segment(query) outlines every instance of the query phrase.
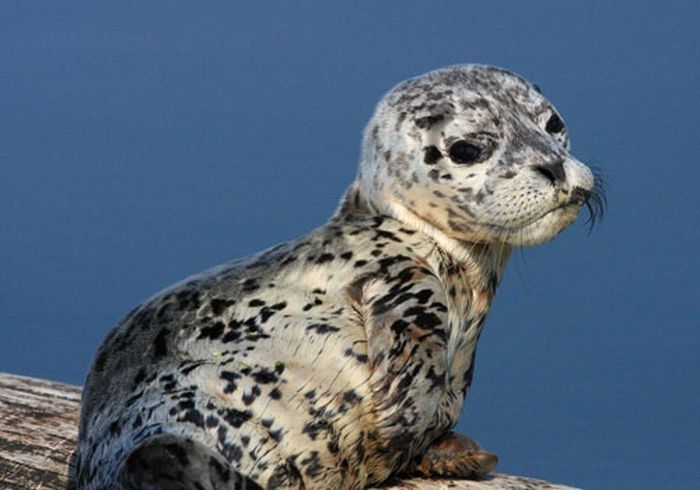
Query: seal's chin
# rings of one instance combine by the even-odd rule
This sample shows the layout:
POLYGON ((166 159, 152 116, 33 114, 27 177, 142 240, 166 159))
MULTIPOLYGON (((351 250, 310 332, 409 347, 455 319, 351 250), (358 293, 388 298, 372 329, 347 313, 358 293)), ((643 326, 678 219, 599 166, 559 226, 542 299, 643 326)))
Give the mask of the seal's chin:
POLYGON ((508 228, 502 227, 497 230, 499 238, 502 242, 515 247, 533 246, 548 242, 568 226, 575 221, 581 208, 580 204, 573 203, 558 207, 548 212, 539 218, 527 224, 514 228, 508 228))

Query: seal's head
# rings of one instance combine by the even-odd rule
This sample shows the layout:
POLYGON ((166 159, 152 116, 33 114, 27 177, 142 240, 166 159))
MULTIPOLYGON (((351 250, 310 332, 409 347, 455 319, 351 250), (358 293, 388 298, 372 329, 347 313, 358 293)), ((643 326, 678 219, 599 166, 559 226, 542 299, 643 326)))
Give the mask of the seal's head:
MULTIPOLYGON (((542 96, 537 86, 506 70, 481 65, 458 65, 435 71, 399 84, 382 99, 366 129, 358 181, 365 203, 374 211, 390 215, 426 231, 444 242, 459 243, 502 244, 510 246, 534 245, 548 241, 574 221, 582 205, 590 199, 595 188, 595 179, 589 168, 570 155, 567 128, 552 104, 542 96)), ((598 207, 590 207, 593 219, 598 207)))

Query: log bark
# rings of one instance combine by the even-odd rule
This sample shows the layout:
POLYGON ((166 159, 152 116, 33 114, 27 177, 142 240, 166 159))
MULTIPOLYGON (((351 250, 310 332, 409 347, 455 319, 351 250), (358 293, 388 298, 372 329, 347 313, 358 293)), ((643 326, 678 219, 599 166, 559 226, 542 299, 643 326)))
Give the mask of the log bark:
POLYGON ((65 489, 68 482, 69 462, 77 440, 80 395, 81 391, 79 387, 48 381, 0 373, 0 489, 65 489))
MULTIPOLYGON (((72 487, 70 465, 78 434, 79 405, 81 392, 81 387, 44 380, 0 373, 0 489, 17 489, 64 490, 72 487)), ((490 480, 478 481, 451 479, 430 479, 416 478, 392 481, 383 486, 383 490, 430 490, 447 489, 492 490, 496 489, 517 490, 570 490, 572 488, 530 478, 496 474, 490 480)))

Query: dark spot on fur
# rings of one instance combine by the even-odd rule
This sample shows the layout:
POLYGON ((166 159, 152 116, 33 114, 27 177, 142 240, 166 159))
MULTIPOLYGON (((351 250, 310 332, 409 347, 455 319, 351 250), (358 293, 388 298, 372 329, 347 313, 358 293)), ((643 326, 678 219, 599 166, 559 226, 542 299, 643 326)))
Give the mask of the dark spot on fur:
POLYGON ((251 292, 256 290, 260 288, 256 280, 252 278, 249 278, 244 281, 242 285, 243 287, 243 292, 251 292))
POLYGON ((313 331, 318 334, 323 335, 321 334, 326 334, 336 332, 340 330, 340 328, 335 326, 324 323, 315 323, 317 324, 312 324, 306 327, 306 331, 313 331))
POLYGON ((311 440, 316 440, 322 432, 324 434, 329 434, 332 432, 332 428, 329 422, 324 419, 312 419, 305 423, 303 428, 302 433, 307 435, 311 440))
POLYGON ((179 420, 181 421, 188 422, 193 424, 198 427, 203 428, 204 426, 204 418, 202 414, 198 410, 194 409, 189 409, 191 410, 186 411, 184 416, 179 420))
POLYGON ((226 308, 234 304, 236 301, 215 298, 210 301, 210 303, 214 316, 220 316, 224 312, 226 308))
POLYGON ((436 146, 432 145, 425 148, 424 162, 429 165, 435 164, 436 162, 440 160, 443 156, 439 149, 436 146))
POLYGON ((261 393, 261 392, 260 388, 256 385, 254 385, 251 389, 250 393, 244 393, 242 397, 242 399, 243 403, 247 406, 251 405, 258 397, 261 393))
POLYGON ((442 121, 446 117, 442 114, 437 114, 435 115, 431 115, 415 119, 415 122, 418 127, 422 129, 429 129, 438 122, 442 121))
POLYGON ((366 363, 368 360, 368 356, 364 354, 360 354, 356 353, 351 349, 349 348, 344 351, 344 355, 348 357, 353 357, 357 359, 360 363, 366 363))
POLYGON ((155 337, 153 345, 154 347, 154 356, 157 360, 163 357, 167 354, 167 337, 170 331, 166 328, 162 328, 155 337))
POLYGON ((204 361, 189 361, 192 362, 188 365, 184 365, 179 368, 181 375, 185 376, 198 367, 204 364, 204 361))
POLYGON ((145 369, 141 368, 138 372, 136 376, 134 377, 133 382, 134 386, 138 386, 141 382, 145 380, 146 374, 145 369))
POLYGON ((320 463, 320 460, 318 451, 312 451, 308 457, 300 461, 301 465, 306 467, 304 471, 304 474, 312 478, 320 473, 322 467, 320 463))
POLYGON ((416 306, 406 310, 405 316, 411 316, 415 315, 413 323, 419 327, 425 329, 430 329, 437 326, 441 324, 441 321, 439 317, 433 313, 425 310, 425 308, 416 306))
POLYGON ((353 406, 362 401, 362 397, 359 395, 353 390, 347 390, 343 392, 343 400, 353 406))
POLYGON ((333 454, 337 454, 340 450, 339 445, 337 440, 333 439, 327 443, 327 448, 329 452, 333 454))
POLYGON ((231 371, 222 371, 219 376, 223 380, 227 382, 222 391, 227 394, 231 393, 235 391, 237 387, 236 381, 242 377, 241 374, 231 371))
POLYGON ((262 368, 252 374, 253 379, 258 383, 263 384, 267 384, 277 382, 278 378, 277 374, 273 371, 269 370, 265 368, 262 368))
POLYGON ((409 323, 401 319, 398 319, 394 321, 390 327, 392 331, 398 335, 401 335, 410 325, 409 323))
POLYGON ((333 254, 329 253, 324 253, 320 255, 316 261, 317 264, 321 264, 332 261, 335 258, 333 254))
POLYGON ((225 327, 223 322, 218 321, 212 325, 202 328, 198 337, 198 339, 207 339, 214 340, 219 338, 223 334, 225 327))
POLYGON ((239 428, 249 420, 252 418, 252 412, 249 410, 242 411, 230 408, 228 409, 222 409, 219 413, 228 424, 235 428, 239 428))
MULTIPOLYGON (((242 460, 243 452, 239 445, 232 443, 226 442, 222 444, 221 454, 229 461, 236 462, 242 460)), ((251 487, 245 485, 241 486, 237 486, 234 488, 242 488, 246 490, 251 487)))
POLYGON ((283 430, 284 429, 280 428, 278 429, 269 431, 269 434, 272 439, 276 442, 280 442, 283 438, 283 430))
POLYGON ((114 437, 118 437, 120 435, 122 427, 120 423, 117 419, 110 424, 108 429, 110 434, 114 437))

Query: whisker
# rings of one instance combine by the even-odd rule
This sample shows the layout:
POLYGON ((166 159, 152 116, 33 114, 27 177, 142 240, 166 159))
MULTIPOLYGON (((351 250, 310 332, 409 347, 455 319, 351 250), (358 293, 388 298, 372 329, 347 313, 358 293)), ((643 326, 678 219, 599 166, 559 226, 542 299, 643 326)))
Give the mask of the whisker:
POLYGON ((590 166, 594 176, 594 187, 585 205, 588 212, 588 219, 585 221, 588 226, 588 233, 590 234, 595 224, 603 219, 607 205, 606 187, 607 187, 601 168, 590 166))

